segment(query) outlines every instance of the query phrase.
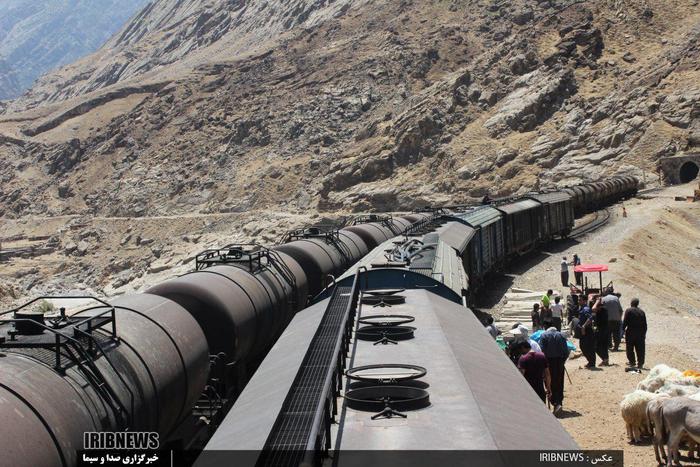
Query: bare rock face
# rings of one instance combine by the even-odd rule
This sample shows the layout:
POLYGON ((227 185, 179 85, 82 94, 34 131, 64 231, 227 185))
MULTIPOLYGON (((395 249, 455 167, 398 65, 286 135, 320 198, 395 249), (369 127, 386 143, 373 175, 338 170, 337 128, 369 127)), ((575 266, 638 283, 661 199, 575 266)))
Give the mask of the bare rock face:
POLYGON ((484 125, 488 130, 491 136, 500 136, 509 131, 528 131, 533 129, 551 116, 568 96, 575 92, 575 86, 573 75, 570 71, 551 73, 535 70, 519 79, 514 84, 515 90, 503 99, 500 103, 496 114, 486 121, 484 125))
MULTIPOLYGON (((137 217, 256 212, 314 213, 319 211, 402 210, 427 204, 474 202, 485 195, 502 196, 625 173, 654 173, 657 159, 697 146, 700 45, 700 12, 672 0, 660 0, 650 16, 644 3, 627 2, 623 9, 605 1, 452 1, 448 2, 334 1, 245 2, 236 0, 159 0, 152 2, 94 55, 43 77, 23 98, 8 103, 0 122, 0 216, 88 214, 99 216, 137 217)), ((124 248, 136 247, 136 234, 123 234, 124 248)))

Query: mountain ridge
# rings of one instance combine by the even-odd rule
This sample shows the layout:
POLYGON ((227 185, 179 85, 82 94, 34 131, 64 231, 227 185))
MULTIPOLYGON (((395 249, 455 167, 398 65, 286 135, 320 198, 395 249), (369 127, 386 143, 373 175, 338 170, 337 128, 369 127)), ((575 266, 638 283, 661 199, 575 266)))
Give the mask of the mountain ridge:
POLYGON ((288 212, 412 209, 427 204, 475 202, 485 194, 504 196, 621 173, 655 179, 658 158, 694 149, 700 113, 698 77, 700 16, 694 0, 666 0, 657 4, 619 0, 515 2, 477 1, 330 2, 298 0, 260 16, 259 3, 188 0, 180 2, 157 2, 162 6, 192 7, 185 22, 182 9, 163 23, 157 17, 136 19, 108 42, 117 49, 103 50, 94 70, 73 81, 63 71, 47 78, 23 99, 11 103, 0 120, 3 185, 0 191, 4 215, 91 213, 105 215, 140 216, 275 209, 288 212), (99 68, 132 66, 111 85, 101 87, 99 68), (144 47, 133 60, 122 63, 126 37, 128 48, 144 47), (220 11, 216 21, 206 11, 215 7, 220 11), (180 57, 166 65, 163 57, 180 57))
POLYGON ((137 9, 145 4, 147 0, 47 0, 40 5, 36 2, 28 0, 4 0, 0 5, 0 57, 5 63, 5 71, 0 64, 0 99, 16 98, 40 76, 56 67, 72 62, 82 56, 95 50, 105 42, 137 9))

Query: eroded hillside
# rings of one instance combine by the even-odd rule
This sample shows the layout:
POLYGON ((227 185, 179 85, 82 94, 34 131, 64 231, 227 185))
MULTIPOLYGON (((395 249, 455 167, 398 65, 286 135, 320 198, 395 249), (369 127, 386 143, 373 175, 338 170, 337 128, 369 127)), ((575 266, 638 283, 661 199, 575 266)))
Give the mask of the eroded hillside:
POLYGON ((107 216, 144 216, 274 209, 287 212, 397 210, 432 203, 473 201, 487 193, 495 196, 625 172, 655 178, 657 158, 689 149, 700 141, 699 64, 700 9, 695 0, 646 2, 617 0, 575 1, 381 1, 367 2, 298 0, 281 4, 216 0, 157 1, 109 41, 97 54, 46 77, 24 99, 11 103, 0 119, 0 215, 10 218, 30 214, 90 213, 107 216))

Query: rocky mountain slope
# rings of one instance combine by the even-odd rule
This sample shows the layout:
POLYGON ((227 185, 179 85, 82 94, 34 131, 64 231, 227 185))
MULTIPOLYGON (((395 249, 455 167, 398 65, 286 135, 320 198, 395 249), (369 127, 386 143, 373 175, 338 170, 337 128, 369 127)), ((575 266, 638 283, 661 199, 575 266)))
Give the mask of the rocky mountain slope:
POLYGON ((700 140, 700 47, 700 10, 696 0, 545 0, 536 2, 491 0, 361 1, 292 0, 285 2, 222 0, 157 0, 93 55, 43 78, 25 97, 9 104, 0 119, 0 217, 89 213, 105 216, 142 216, 232 212, 266 209, 290 212, 390 210, 408 209, 429 203, 472 202, 487 193, 497 196, 622 173, 655 177, 657 158, 690 149, 700 140))
POLYGON ((41 75, 55 67, 65 65, 97 49, 134 13, 145 4, 147 0, 43 0, 39 2, 35 0, 3 0, 0 4, 0 99, 8 99, 17 97, 41 75))

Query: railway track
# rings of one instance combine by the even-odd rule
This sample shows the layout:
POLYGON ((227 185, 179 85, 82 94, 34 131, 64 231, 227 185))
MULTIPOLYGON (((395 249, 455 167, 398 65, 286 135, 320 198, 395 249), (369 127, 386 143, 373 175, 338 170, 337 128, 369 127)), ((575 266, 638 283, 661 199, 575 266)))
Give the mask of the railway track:
POLYGON ((577 238, 595 230, 604 225, 609 221, 611 214, 608 209, 602 209, 595 212, 595 217, 590 221, 584 224, 573 229, 569 237, 572 238, 577 238))

